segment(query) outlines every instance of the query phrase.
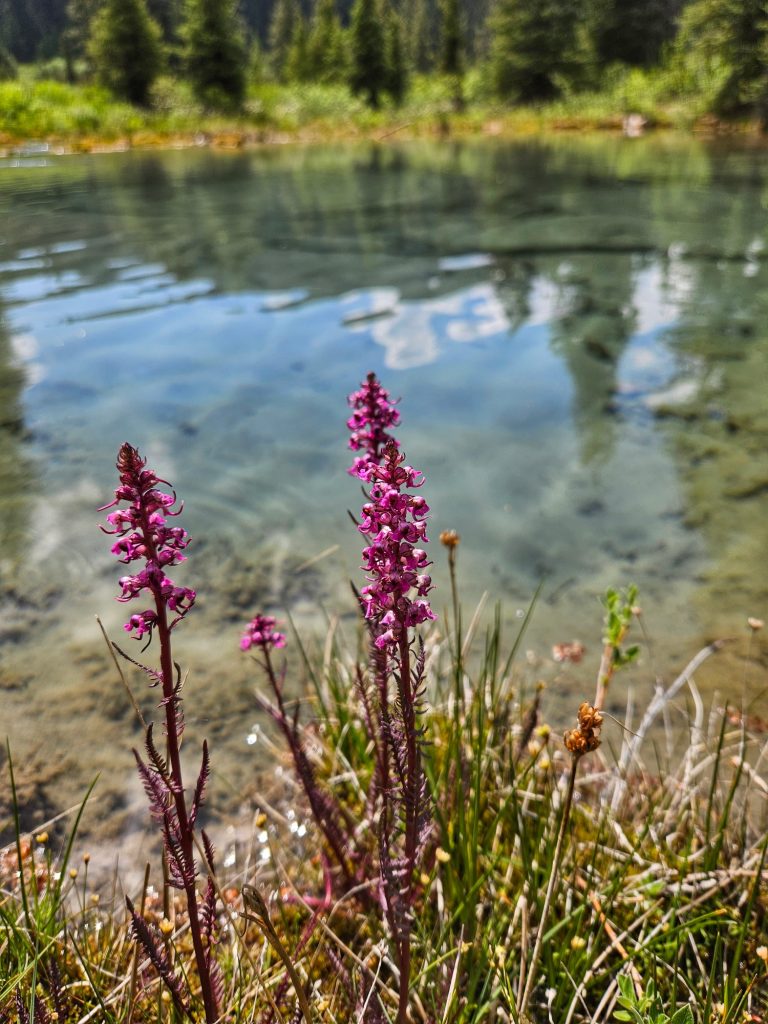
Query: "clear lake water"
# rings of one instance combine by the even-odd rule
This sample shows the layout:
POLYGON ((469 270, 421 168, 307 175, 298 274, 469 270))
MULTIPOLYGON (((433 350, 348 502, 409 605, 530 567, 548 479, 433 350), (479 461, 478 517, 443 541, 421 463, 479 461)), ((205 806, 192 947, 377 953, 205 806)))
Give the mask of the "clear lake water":
MULTIPOLYGON (((354 637, 350 579, 359 579, 359 538, 346 512, 361 504, 360 487, 348 475, 345 396, 373 369, 401 404, 400 441, 410 463, 425 472, 438 612, 450 603, 441 529, 460 531, 459 571, 468 617, 483 593, 503 601, 511 633, 541 580, 543 593, 520 659, 527 679, 548 678, 550 715, 566 721, 576 697, 591 695, 600 652, 601 594, 607 586, 638 584, 650 647, 613 696, 620 714, 631 682, 639 705, 713 636, 738 636, 730 655, 701 675, 701 690, 765 713, 768 654, 760 633, 748 646, 746 616, 768 616, 768 149, 663 136, 563 138, 277 147, 236 153, 196 150, 57 157, 23 154, 0 163, 0 733, 9 735, 26 812, 34 821, 70 805, 100 771, 92 827, 114 839, 140 823, 144 814, 129 747, 140 739, 93 615, 118 639, 127 608, 114 602, 119 567, 99 529, 97 508, 112 497, 116 448, 124 439, 136 444, 185 501, 183 522, 194 538, 177 580, 198 589, 199 603, 178 632, 176 655, 191 671, 186 697, 192 745, 206 733, 233 813, 254 796, 254 673, 238 648, 240 630, 254 612, 268 609, 320 636, 327 616, 341 615, 354 637), (551 644, 575 639, 588 648, 582 664, 558 668, 551 659, 551 644)), ((136 675, 131 679, 148 707, 153 699, 136 675)))

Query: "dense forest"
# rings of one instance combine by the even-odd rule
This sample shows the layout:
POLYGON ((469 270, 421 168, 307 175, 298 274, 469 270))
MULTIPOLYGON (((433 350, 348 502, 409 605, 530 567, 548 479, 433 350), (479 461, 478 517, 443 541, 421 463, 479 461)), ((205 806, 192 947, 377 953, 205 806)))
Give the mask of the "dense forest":
POLYGON ((633 69, 663 77, 662 93, 705 95, 705 110, 721 117, 754 117, 762 124, 768 121, 768 20, 764 0, 0 0, 0 78, 14 78, 20 65, 36 63, 52 76, 68 82, 98 81, 118 98, 142 106, 152 106, 152 84, 161 73, 189 82, 196 99, 209 109, 239 109, 251 87, 262 82, 314 82, 346 85, 373 107, 403 101, 414 75, 441 75, 451 80, 457 110, 466 103, 465 77, 471 72, 481 73, 485 92, 514 103, 535 103, 609 88, 633 69))

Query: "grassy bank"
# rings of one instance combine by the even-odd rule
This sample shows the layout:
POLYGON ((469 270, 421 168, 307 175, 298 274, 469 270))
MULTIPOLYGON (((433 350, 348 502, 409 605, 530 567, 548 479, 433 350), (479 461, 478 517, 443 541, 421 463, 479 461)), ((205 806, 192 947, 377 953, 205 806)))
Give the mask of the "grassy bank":
MULTIPOLYGON (((0 83, 0 146, 8 151, 27 141, 44 141, 65 151, 87 151, 103 148, 209 143, 234 147, 262 142, 381 138, 397 132, 398 137, 485 134, 501 135, 564 130, 620 130, 627 113, 640 114, 650 126, 716 130, 725 127, 707 118, 704 98, 676 95, 671 83, 658 72, 630 71, 599 93, 579 93, 539 107, 508 107, 490 98, 479 74, 469 74, 464 84, 465 107, 455 111, 452 82, 434 77, 414 79, 405 104, 372 111, 344 86, 262 84, 251 88, 242 113, 226 116, 204 111, 196 104, 186 84, 166 77, 155 84, 151 109, 144 110, 113 100, 105 90, 93 85, 68 85, 58 81, 36 80, 30 72, 17 81, 0 83)), ((730 125, 727 130, 754 131, 754 125, 730 125)))
MULTIPOLYGON (((521 637, 503 637, 498 618, 481 637, 474 624, 462 626, 460 618, 444 625, 448 635, 427 634, 426 774, 434 820, 417 879, 413 911, 412 1020, 427 1022, 541 1021, 609 1022, 622 1004, 635 1022, 761 1021, 768 1007, 765 917, 767 906, 765 784, 759 773, 762 740, 738 715, 704 710, 696 696, 693 666, 649 708, 639 708, 628 732, 608 722, 614 754, 595 748, 577 759, 539 717, 537 696, 516 690, 514 662, 521 637), (684 693, 693 696, 689 743, 663 757, 642 737, 654 717, 678 714, 684 693)), ((216 954, 222 971, 221 1021, 302 1020, 294 983, 305 993, 311 1021, 394 1021, 399 986, 391 933, 372 894, 377 856, 366 797, 378 767, 364 697, 355 681, 365 669, 364 643, 333 626, 325 639, 304 649, 304 684, 315 694, 303 705, 299 732, 319 791, 344 808, 345 827, 364 879, 351 889, 340 885, 339 869, 276 729, 262 737, 284 769, 280 779, 267 782, 249 840, 240 842, 215 880, 218 901, 216 954), (264 894, 267 917, 250 914, 247 884, 264 894), (287 951, 295 975, 292 982, 282 957, 287 951), (367 998, 379 1006, 375 1014, 363 1008, 367 998)), ((0 883, 0 1020, 79 1022, 171 1021, 182 1018, 159 975, 170 968, 191 994, 193 1020, 199 992, 185 902, 158 865, 148 866, 144 885, 127 892, 158 944, 163 964, 136 943, 118 878, 111 892, 94 889, 88 877, 88 857, 59 823, 19 839, 1 852, 0 883)), ((267 684, 255 664, 259 688, 267 684)))

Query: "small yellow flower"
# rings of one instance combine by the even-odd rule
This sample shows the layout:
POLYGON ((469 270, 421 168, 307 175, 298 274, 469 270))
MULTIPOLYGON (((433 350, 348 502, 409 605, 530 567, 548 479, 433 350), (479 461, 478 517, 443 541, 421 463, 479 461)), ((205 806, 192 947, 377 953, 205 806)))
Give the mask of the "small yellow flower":
POLYGON ((472 947, 472 943, 464 940, 461 944, 460 951, 463 954, 468 952, 472 947))
POLYGON ((159 929, 163 935, 168 935, 172 933, 174 928, 172 922, 168 919, 164 917, 159 923, 159 929))
POLYGON ((570 945, 573 950, 580 950, 584 948, 586 944, 586 940, 582 936, 576 935, 571 939, 570 945))
POLYGON ((420 882, 422 886, 428 886, 430 882, 430 877, 427 873, 423 872, 420 875, 420 882))
POLYGON ((93 893, 90 898, 92 903, 92 904, 96 905, 100 902, 100 897, 98 893, 93 893))
POLYGON ((73 880, 77 878, 78 874, 78 869, 73 867, 69 871, 69 877, 73 880))
POLYGON ((265 825, 267 821, 267 817, 265 813, 259 812, 255 819, 255 825, 257 828, 261 828, 265 825))
POLYGON ((541 739, 547 739, 551 732, 550 725, 544 723, 538 726, 537 726, 533 733, 541 739))
POLYGON ((440 863, 446 863, 450 862, 451 858, 450 853, 441 847, 438 847, 435 852, 436 860, 440 863))
POLYGON ((49 836, 47 831, 43 831, 36 836, 36 842, 41 846, 47 843, 49 836))

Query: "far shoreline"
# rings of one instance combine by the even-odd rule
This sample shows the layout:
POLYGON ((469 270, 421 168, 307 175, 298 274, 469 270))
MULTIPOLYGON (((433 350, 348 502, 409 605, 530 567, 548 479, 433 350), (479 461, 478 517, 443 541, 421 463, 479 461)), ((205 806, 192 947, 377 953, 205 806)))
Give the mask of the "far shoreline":
POLYGON ((626 132, 625 116, 619 114, 603 118, 551 116, 545 111, 518 110, 476 121, 470 113, 423 118, 366 126, 353 123, 328 124, 322 121, 291 129, 241 124, 208 126, 204 120, 197 129, 166 131, 147 128, 116 136, 97 132, 79 135, 54 133, 37 136, 17 136, 0 130, 0 159, 119 153, 123 152, 204 148, 225 151, 242 151, 279 146, 401 142, 421 140, 453 142, 484 138, 510 141, 557 137, 613 136, 634 141, 651 138, 682 138, 734 142, 761 149, 768 145, 768 137, 755 122, 725 122, 712 117, 701 118, 689 126, 664 117, 647 121, 637 133, 626 132))

